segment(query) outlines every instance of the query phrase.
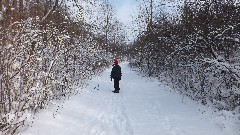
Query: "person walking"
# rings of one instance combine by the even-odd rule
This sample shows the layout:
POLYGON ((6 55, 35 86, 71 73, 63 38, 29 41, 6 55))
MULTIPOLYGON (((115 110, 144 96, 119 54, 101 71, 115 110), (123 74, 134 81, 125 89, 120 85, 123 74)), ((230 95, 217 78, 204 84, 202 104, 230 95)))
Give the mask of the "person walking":
POLYGON ((115 90, 111 92, 118 93, 119 93, 120 88, 119 87, 119 82, 121 79, 122 74, 121 69, 121 68, 118 64, 118 63, 117 59, 114 59, 114 62, 113 67, 111 73, 110 77, 111 75, 111 82, 113 77, 114 81, 114 86, 115 90))

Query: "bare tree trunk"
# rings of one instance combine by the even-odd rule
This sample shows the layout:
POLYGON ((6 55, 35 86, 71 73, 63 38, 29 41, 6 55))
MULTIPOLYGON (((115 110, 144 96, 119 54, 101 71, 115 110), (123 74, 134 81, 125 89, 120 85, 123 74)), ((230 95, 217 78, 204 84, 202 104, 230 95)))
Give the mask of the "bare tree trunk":
POLYGON ((150 3, 150 31, 152 28, 152 24, 153 14, 153 10, 152 12, 153 8, 153 0, 151 0, 150 3))
POLYGON ((13 17, 14 20, 19 20, 17 19, 18 15, 18 9, 17 11, 18 7, 17 4, 17 0, 13 0, 12 6, 13 10, 13 15, 14 19, 13 17))
POLYGON ((8 27, 9 26, 11 15, 10 17, 11 12, 11 8, 10 5, 9 0, 8 0, 4 3, 6 3, 5 6, 6 7, 6 11, 4 15, 3 26, 4 29, 8 27))
POLYGON ((59 0, 56 0, 55 3, 54 8, 53 6, 53 11, 57 9, 56 8, 58 5, 59 0))
POLYGON ((105 40, 107 46, 108 41, 108 26, 109 18, 107 14, 106 21, 106 29, 105 34, 106 40, 105 38, 106 42, 105 40))
POLYGON ((18 19, 23 20, 24 18, 24 11, 23 4, 23 0, 20 0, 19 7, 20 18, 18 19))
MULTIPOLYGON (((0 88, 1 92, 0 99, 1 97, 0 103, 1 101, 0 106, 0 108, 3 108, 4 108, 3 105, 4 107, 3 98, 3 93, 4 95, 3 89, 3 85, 1 84, 3 84, 2 80, 4 79, 2 79, 3 73, 3 69, 4 71, 3 66, 3 61, 4 57, 3 59, 1 52, 0 54, 0 59, 1 57, 0 62, 0 88)), ((0 110, 0 114, 1 113, 1 109, 0 110)))
POLYGON ((0 11, 2 11, 2 0, 0 0, 0 11))
MULTIPOLYGON (((44 13, 44 17, 45 16, 48 14, 49 8, 49 2, 46 2, 44 13)), ((46 30, 47 17, 43 22, 44 30, 46 30)), ((47 35, 45 33, 44 38, 45 43, 47 38, 46 35, 47 37, 47 35)))
POLYGON ((6 64, 7 68, 6 66, 7 70, 6 77, 6 83, 5 81, 6 85, 6 89, 8 93, 8 103, 9 101, 8 108, 8 112, 12 111, 11 110, 11 92, 9 86, 10 81, 9 78, 9 61, 7 61, 7 66, 6 64))

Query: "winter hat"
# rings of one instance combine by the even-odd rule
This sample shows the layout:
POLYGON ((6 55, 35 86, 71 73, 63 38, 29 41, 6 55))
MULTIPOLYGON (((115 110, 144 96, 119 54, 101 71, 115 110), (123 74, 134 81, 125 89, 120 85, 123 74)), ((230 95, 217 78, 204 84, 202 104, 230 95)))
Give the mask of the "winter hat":
POLYGON ((116 65, 118 65, 118 62, 116 58, 114 61, 115 66, 116 65))
POLYGON ((118 65, 118 63, 117 59, 114 59, 114 65, 118 65))

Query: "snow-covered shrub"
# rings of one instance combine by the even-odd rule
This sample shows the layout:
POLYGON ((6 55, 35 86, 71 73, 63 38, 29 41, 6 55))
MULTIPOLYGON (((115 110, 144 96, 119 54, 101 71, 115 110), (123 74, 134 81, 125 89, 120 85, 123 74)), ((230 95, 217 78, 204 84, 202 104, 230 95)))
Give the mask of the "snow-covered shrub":
POLYGON ((203 1, 186 1, 183 5, 181 14, 174 19, 170 16, 166 15, 157 19, 157 23, 151 21, 151 24, 146 24, 150 27, 140 35, 130 51, 130 63, 131 67, 135 68, 149 76, 165 76, 167 83, 172 85, 175 89, 184 95, 201 102, 205 105, 213 106, 219 110, 228 111, 232 113, 237 117, 240 113, 236 113, 240 105, 240 98, 239 89, 240 85, 239 50, 240 44, 239 40, 240 16, 239 12, 240 6, 230 1, 203 1), (154 38, 158 36, 158 40, 154 38))
POLYGON ((4 134, 14 134, 18 128, 25 125, 25 120, 31 117, 41 109, 45 109, 52 100, 61 99, 65 98, 75 93, 76 93, 76 87, 83 85, 79 80, 89 79, 103 70, 103 68, 108 66, 111 55, 106 53, 90 34, 85 40, 81 40, 81 36, 69 35, 66 28, 65 31, 60 31, 56 25, 50 23, 42 30, 42 26, 37 18, 28 18, 27 20, 20 22, 13 23, 8 29, 0 32, 5 34, 1 39, 1 48, 0 57, 1 61, 0 80, 1 85, 0 102, 0 132, 4 134), (13 32, 13 27, 18 27, 17 31, 13 32))
MULTIPOLYGON (((102 6, 106 6, 106 3, 92 3, 88 1, 77 1, 67 0, 63 1, 55 0, 32 0, 28 1, 20 0, 5 1, 0 1, 0 92, 0 134, 14 134, 18 128, 27 124, 26 119, 33 117, 35 113, 51 104, 53 100, 64 99, 77 92, 77 87, 82 86, 88 80, 102 71, 111 64, 109 61, 113 59, 113 55, 117 56, 113 48, 117 48, 115 43, 112 47, 110 37, 114 37, 114 42, 120 44, 124 38, 121 33, 124 30, 120 30, 121 24, 115 20, 109 21, 108 26, 114 26, 110 33, 105 36, 106 27, 101 24, 105 21, 105 17, 100 14, 95 18, 102 18, 103 20, 99 22, 99 26, 93 23, 87 23, 84 18, 88 16, 95 17, 89 12, 83 12, 84 8, 88 7, 80 5, 102 6), (105 39, 107 39, 108 45, 105 39)), ((87 10, 95 13, 94 9, 90 8, 87 10)))

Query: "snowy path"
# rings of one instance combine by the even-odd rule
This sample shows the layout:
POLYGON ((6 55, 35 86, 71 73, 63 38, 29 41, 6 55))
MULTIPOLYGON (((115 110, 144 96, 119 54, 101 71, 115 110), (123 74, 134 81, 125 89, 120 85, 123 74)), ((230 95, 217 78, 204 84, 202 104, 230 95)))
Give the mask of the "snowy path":
POLYGON ((95 78, 82 93, 72 97, 63 104, 63 108, 60 108, 59 113, 53 118, 53 109, 45 110, 39 114, 32 127, 20 132, 18 135, 235 135, 230 123, 223 129, 217 121, 211 114, 211 110, 206 109, 205 107, 206 113, 202 114, 198 109, 203 107, 190 100, 184 99, 182 103, 182 96, 180 95, 169 92, 170 88, 159 84, 157 81, 153 82, 149 81, 145 78, 138 76, 136 72, 132 71, 127 67, 127 63, 122 63, 123 76, 120 85, 121 90, 119 94, 112 93, 113 82, 111 82, 109 77, 111 69, 107 69, 101 76, 95 78))

